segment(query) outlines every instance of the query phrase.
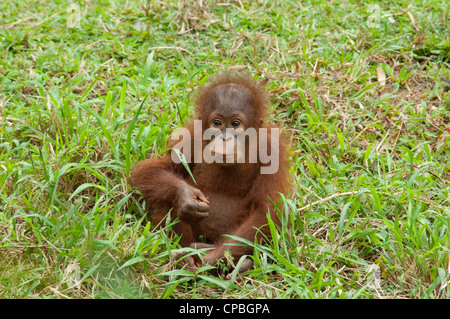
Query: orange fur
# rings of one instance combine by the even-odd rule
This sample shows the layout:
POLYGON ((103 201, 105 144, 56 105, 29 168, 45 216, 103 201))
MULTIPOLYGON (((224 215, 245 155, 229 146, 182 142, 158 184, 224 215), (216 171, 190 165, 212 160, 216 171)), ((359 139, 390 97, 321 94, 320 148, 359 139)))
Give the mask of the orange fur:
MULTIPOLYGON (((216 260, 222 258, 226 250, 230 250, 233 258, 252 253, 251 247, 224 245, 233 241, 221 236, 225 234, 232 235, 252 241, 256 238, 263 240, 270 237, 266 214, 270 209, 270 216, 278 225, 280 222, 271 201, 275 203, 280 199, 280 193, 289 193, 291 186, 289 180, 289 163, 285 143, 281 138, 279 152, 279 170, 274 174, 260 174, 261 163, 241 163, 230 165, 195 163, 189 165, 197 184, 194 183, 182 164, 173 163, 169 153, 160 158, 147 159, 137 164, 130 175, 130 184, 140 190, 149 207, 149 212, 154 225, 162 222, 169 211, 173 209, 178 187, 184 183, 199 189, 207 198, 210 205, 208 217, 197 223, 190 223, 182 220, 175 225, 174 229, 181 237, 180 242, 184 247, 200 242, 200 236, 204 237, 215 249, 209 252, 205 260, 211 264, 215 264, 216 260)), ((200 88, 195 100, 196 106, 195 118, 204 120, 208 115, 208 111, 215 108, 211 92, 222 84, 235 84, 239 89, 238 93, 250 102, 248 106, 253 117, 247 120, 258 130, 263 127, 267 128, 267 96, 262 86, 247 76, 231 73, 226 73, 212 79, 209 85, 200 88)), ((228 92, 222 93, 227 102, 234 103, 233 96, 227 96, 228 92)), ((185 126, 193 134, 193 126, 191 122, 185 126)), ((176 218, 176 212, 172 211, 172 218, 176 218)))

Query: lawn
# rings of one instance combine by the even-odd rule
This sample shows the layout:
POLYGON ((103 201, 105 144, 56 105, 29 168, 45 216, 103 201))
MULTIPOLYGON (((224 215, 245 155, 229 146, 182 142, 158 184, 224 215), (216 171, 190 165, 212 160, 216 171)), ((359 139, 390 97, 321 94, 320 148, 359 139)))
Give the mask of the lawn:
POLYGON ((445 0, 383 1, 201 1, 102 0, 80 1, 9 0, 0 2, 0 298, 450 298, 450 4, 445 0), (245 71, 258 80, 267 81, 271 118, 289 136, 291 151, 291 175, 295 187, 291 194, 287 194, 279 213, 284 223, 268 247, 254 243, 254 267, 239 278, 221 278, 202 271, 194 274, 175 265, 174 253, 182 251, 170 229, 174 220, 161 229, 154 229, 147 218, 141 195, 127 184, 130 168, 140 160, 163 153, 170 133, 187 121, 193 110, 192 98, 196 88, 205 83, 208 77, 230 68, 245 71))

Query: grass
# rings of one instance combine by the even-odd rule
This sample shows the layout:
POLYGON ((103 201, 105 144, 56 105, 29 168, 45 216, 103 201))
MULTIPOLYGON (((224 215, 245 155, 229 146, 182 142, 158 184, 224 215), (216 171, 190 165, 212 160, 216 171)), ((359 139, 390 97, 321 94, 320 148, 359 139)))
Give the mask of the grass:
POLYGON ((60 1, 23 0, 0 3, 0 297, 10 298, 449 298, 450 178, 450 8, 446 1, 433 0, 362 3, 358 1, 251 1, 77 1, 70 5, 60 1), (138 161, 164 151, 168 135, 190 117, 192 92, 210 76, 230 67, 244 67, 257 79, 268 80, 273 121, 284 126, 291 139, 292 155, 291 171, 296 189, 283 200, 282 229, 271 228, 276 238, 270 248, 247 242, 255 247, 254 268, 237 281, 212 276, 203 271, 195 275, 175 266, 172 254, 181 250, 167 223, 163 230, 154 230, 145 215, 144 204, 126 181, 131 166, 138 161))

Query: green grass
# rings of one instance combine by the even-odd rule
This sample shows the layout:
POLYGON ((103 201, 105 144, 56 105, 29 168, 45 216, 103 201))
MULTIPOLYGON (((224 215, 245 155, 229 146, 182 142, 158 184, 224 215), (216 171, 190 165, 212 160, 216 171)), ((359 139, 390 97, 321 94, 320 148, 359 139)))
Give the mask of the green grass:
POLYGON ((446 1, 374 1, 368 4, 358 1, 241 1, 78 1, 70 7, 63 1, 2 1, 0 7, 0 298, 450 298, 449 276, 450 200, 450 7, 446 1), (281 213, 283 224, 270 248, 255 244, 254 267, 239 280, 214 277, 202 271, 196 275, 174 266, 173 253, 183 251, 168 229, 154 230, 146 218, 141 197, 128 186, 127 177, 131 166, 138 161, 163 151, 171 131, 186 122, 192 112, 192 92, 209 77, 231 66, 245 66, 256 79, 268 79, 273 121, 283 126, 291 139, 294 192, 286 195, 281 213))

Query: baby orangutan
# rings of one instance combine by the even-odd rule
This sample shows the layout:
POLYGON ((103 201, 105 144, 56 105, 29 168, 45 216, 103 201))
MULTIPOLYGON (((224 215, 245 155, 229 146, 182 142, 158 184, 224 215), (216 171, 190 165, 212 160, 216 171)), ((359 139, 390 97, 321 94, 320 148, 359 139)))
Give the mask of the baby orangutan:
MULTIPOLYGON (((204 264, 216 265, 218 261, 224 258, 224 253, 229 250, 236 263, 243 255, 251 255, 253 247, 233 244, 238 241, 221 235, 231 235, 251 241, 270 241, 270 230, 268 224, 267 213, 278 226, 280 222, 274 206, 280 198, 281 193, 287 194, 290 190, 289 171, 289 163, 285 144, 279 134, 279 129, 267 125, 267 97, 262 85, 245 75, 233 73, 225 73, 212 79, 209 84, 200 88, 195 100, 196 108, 194 120, 184 127, 183 140, 175 145, 173 140, 169 142, 172 152, 159 158, 152 158, 139 162, 134 168, 130 177, 130 184, 140 190, 149 208, 152 224, 160 224, 170 212, 172 218, 178 218, 179 222, 172 229, 181 236, 180 243, 183 247, 204 248, 213 248, 200 259, 190 256, 185 259, 190 270, 194 271, 204 264), (184 166, 174 149, 178 150, 184 155, 192 176, 184 166)), ((252 264, 250 258, 246 258, 238 271, 242 272, 248 270, 252 264)))

